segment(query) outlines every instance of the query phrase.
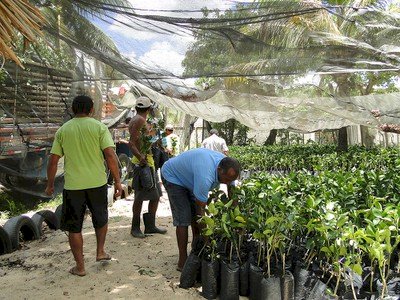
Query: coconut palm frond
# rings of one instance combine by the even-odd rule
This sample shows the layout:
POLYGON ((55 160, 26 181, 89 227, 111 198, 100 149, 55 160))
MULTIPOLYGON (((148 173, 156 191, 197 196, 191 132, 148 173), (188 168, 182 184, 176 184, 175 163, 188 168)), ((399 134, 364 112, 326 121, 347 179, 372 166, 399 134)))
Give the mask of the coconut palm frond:
POLYGON ((68 1, 68 0, 64 2, 70 2, 71 5, 73 5, 75 11, 81 15, 87 18, 103 18, 110 15, 110 14, 115 13, 122 12, 127 10, 132 11, 132 9, 129 1, 121 0, 80 0, 68 1))
POLYGON ((17 32, 21 33, 27 41, 31 42, 35 41, 36 37, 42 35, 41 26, 46 23, 44 18, 38 9, 31 5, 28 1, 20 0, 4 0, 0 2, 0 55, 6 58, 10 58, 20 66, 23 66, 14 51, 12 45, 13 38, 17 32))
POLYGON ((245 76, 260 75, 270 75, 289 74, 293 74, 304 73, 310 69, 314 68, 318 65, 318 61, 321 61, 321 58, 313 57, 307 57, 309 58, 303 57, 300 59, 297 57, 290 57, 267 59, 263 59, 256 61, 234 65, 226 69, 227 73, 236 74, 241 74, 245 76))
POLYGON ((84 44, 90 47, 95 47, 102 51, 113 53, 117 52, 117 48, 113 40, 109 37, 98 27, 76 11, 71 7, 64 7, 61 11, 61 21, 59 24, 57 15, 53 9, 46 9, 42 11, 48 21, 48 25, 43 29, 47 32, 53 35, 57 32, 56 39, 58 34, 68 37, 64 40, 73 40, 77 43, 84 44))

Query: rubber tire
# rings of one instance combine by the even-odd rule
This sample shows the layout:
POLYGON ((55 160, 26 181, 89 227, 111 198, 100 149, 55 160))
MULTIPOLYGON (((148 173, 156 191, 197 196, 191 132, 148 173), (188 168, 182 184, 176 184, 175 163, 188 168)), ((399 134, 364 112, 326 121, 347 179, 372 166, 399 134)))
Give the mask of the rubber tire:
POLYGON ((32 219, 24 215, 20 215, 10 219, 4 224, 3 229, 7 232, 9 236, 11 241, 12 251, 17 250, 19 246, 20 232, 22 232, 24 236, 25 240, 34 240, 40 238, 39 233, 37 228, 33 222, 32 219))
POLYGON ((56 208, 55 213, 55 214, 57 222, 57 229, 60 229, 61 224, 62 210, 62 204, 61 204, 56 208))
POLYGON ((56 215, 53 211, 47 210, 43 210, 34 214, 31 218, 37 228, 38 231, 40 236, 44 235, 43 234, 42 227, 43 222, 45 222, 50 229, 56 230, 59 228, 58 225, 58 221, 56 215))
POLYGON ((0 226, 0 255, 4 254, 11 253, 12 249, 11 242, 10 238, 7 232, 0 226))

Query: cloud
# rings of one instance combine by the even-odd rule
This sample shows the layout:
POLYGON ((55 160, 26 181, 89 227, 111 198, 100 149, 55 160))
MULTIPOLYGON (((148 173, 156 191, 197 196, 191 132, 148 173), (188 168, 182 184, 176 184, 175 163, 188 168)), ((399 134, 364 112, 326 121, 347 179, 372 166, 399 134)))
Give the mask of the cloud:
MULTIPOLYGON (((199 0, 195 1, 179 0, 154 0, 150 1, 136 0, 130 0, 131 5, 134 9, 135 13, 139 15, 155 15, 175 17, 189 17, 198 18, 202 16, 202 12, 200 10, 205 7, 209 9, 216 9, 225 10, 232 6, 234 2, 227 0, 223 1, 219 0, 199 0), (181 10, 185 12, 178 12, 181 10)), ((148 21, 136 18, 132 19, 123 15, 117 15, 114 22, 109 26, 109 30, 120 34, 126 37, 138 40, 151 40, 163 35, 167 35, 167 33, 162 34, 162 29, 158 29, 157 26, 176 32, 181 30, 172 25, 160 22, 148 21), (159 31, 160 33, 154 32, 159 31)))
POLYGON ((115 17, 116 21, 108 27, 108 30, 119 34, 127 38, 138 40, 149 40, 156 39, 159 35, 158 33, 147 30, 145 22, 141 21, 138 21, 137 24, 133 23, 131 19, 123 15, 119 15, 115 17))
POLYGON ((184 58, 184 54, 181 54, 177 52, 172 44, 168 42, 165 41, 161 42, 157 42, 153 43, 150 50, 137 59, 141 62, 150 66, 155 66, 178 75, 182 74, 183 70, 181 63, 184 58))
MULTIPOLYGON (((153 69, 160 68, 171 72, 177 75, 181 75, 183 71, 181 64, 189 45, 194 42, 194 38, 190 31, 182 31, 182 29, 166 23, 156 22, 132 18, 122 15, 115 15, 116 21, 108 29, 112 34, 124 37, 118 44, 121 51, 125 52, 127 56, 138 63, 142 63, 153 69), (155 26, 171 30, 172 33, 165 32, 159 33, 154 31, 163 31, 155 26)), ((225 10, 231 7, 238 1, 222 0, 194 0, 190 1, 184 0, 153 0, 149 1, 135 0, 130 0, 131 5, 135 9, 135 13, 142 15, 158 15, 176 17, 202 17, 201 9, 205 7, 209 9, 216 9, 225 10), (181 10, 186 12, 174 12, 181 10)))
POLYGON ((136 59, 137 57, 137 53, 136 55, 135 51, 131 51, 127 53, 123 53, 124 56, 130 59, 136 59))
POLYGON ((232 6, 235 3, 233 1, 225 0, 190 0, 192 1, 184 0, 156 0, 148 1, 144 2, 143 0, 130 0, 132 7, 137 8, 136 12, 139 14, 154 15, 175 16, 186 17, 201 17, 203 13, 199 12, 190 12, 193 11, 198 11, 205 7, 209 9, 216 9, 225 10, 232 6), (183 10, 187 12, 172 12, 172 10, 183 10))

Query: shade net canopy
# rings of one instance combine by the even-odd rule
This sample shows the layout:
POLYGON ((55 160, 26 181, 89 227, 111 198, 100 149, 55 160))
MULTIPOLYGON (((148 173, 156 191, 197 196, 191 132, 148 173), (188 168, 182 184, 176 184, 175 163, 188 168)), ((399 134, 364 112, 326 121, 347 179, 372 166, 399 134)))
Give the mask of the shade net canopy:
MULTIPOLYGON (((41 10, 48 22, 43 29, 48 35, 60 40, 77 51, 87 54, 117 71, 122 75, 111 77, 107 74, 101 74, 96 80, 109 82, 113 85, 114 80, 126 80, 135 91, 149 96, 158 103, 210 121, 218 122, 233 118, 254 129, 265 130, 286 128, 303 131, 312 131, 337 128, 356 124, 374 127, 389 123, 398 123, 400 109, 398 88, 399 84, 400 48, 400 5, 394 1, 250 1, 166 1, 158 6, 134 1, 76 0, 66 1, 62 4, 76 14, 62 15, 63 24, 55 28, 56 18, 53 10, 40 1, 33 1, 41 10), (178 65, 168 68, 146 58, 150 38, 160 41, 166 47, 172 47, 169 55, 162 52, 164 61, 173 60, 175 53, 182 55, 178 65), (89 39, 90 34, 97 33, 84 31, 77 21, 80 16, 86 17, 85 22, 96 25, 110 36, 100 39, 89 39)), ((75 83, 83 79, 75 78, 75 83)))

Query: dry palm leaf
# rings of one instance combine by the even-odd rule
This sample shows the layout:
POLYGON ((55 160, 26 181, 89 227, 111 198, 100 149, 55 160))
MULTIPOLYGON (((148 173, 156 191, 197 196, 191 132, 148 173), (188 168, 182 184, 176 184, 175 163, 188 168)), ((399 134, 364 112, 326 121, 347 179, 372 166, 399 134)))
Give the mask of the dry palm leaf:
POLYGON ((24 36, 27 41, 32 42, 34 41, 37 35, 42 35, 41 27, 45 22, 45 20, 38 9, 25 0, 2 0, 0 3, 0 56, 11 59, 22 67, 21 63, 12 48, 12 44, 13 38, 18 31, 24 36))

